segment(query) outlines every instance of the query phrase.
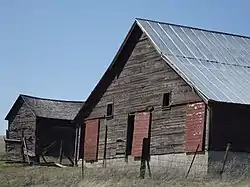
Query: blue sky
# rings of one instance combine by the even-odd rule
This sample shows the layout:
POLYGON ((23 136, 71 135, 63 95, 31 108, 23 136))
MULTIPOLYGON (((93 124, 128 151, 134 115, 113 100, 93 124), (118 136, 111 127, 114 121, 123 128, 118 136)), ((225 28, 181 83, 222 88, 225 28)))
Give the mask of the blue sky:
POLYGON ((4 119, 14 102, 20 93, 43 97, 71 100, 85 100, 96 84, 112 60, 119 47, 136 17, 150 19, 203 28, 228 32, 250 36, 250 25, 249 23, 250 13, 249 9, 250 5, 250 0, 232 1, 234 0, 211 0, 207 1, 195 0, 131 0, 121 1, 113 0, 101 1, 93 0, 89 1, 81 0, 45 0, 41 1, 27 0, 11 0, 5 1, 1 0, 0 5, 0 85, 1 89, 0 94, 0 134, 4 134, 8 123, 4 119))

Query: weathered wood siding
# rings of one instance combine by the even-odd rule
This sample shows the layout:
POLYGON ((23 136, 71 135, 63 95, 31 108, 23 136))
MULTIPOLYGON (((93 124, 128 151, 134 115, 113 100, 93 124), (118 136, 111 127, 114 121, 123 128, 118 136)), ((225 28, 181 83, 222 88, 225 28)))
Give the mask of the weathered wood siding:
MULTIPOLYGON (((17 139, 21 140, 22 136, 22 130, 24 135, 28 140, 27 141, 26 140, 28 149, 34 152, 35 152, 35 144, 36 140, 35 136, 36 122, 36 118, 27 104, 23 102, 22 106, 21 107, 9 125, 9 138, 12 139, 17 139)), ((21 151, 21 144, 15 143, 7 143, 6 146, 7 159, 15 161, 20 161, 22 160, 21 151)))
MULTIPOLYGON (((121 153, 121 149, 125 154, 127 123, 128 113, 146 109, 147 106, 153 106, 154 110, 152 113, 151 140, 151 154, 163 154, 177 152, 184 152, 185 148, 185 136, 186 109, 187 103, 202 101, 184 81, 180 78, 178 74, 173 71, 160 56, 153 47, 148 38, 143 34, 138 42, 125 66, 121 72, 119 72, 89 116, 90 118, 104 116, 106 112, 108 102, 114 102, 114 115, 112 119, 107 120, 108 129, 107 136, 107 158, 112 158, 117 157, 117 152, 121 153), (165 110, 163 112, 161 105, 162 105, 163 93, 167 92, 172 90, 172 104, 171 109, 165 110)), ((102 124, 99 130, 103 131, 102 124)))
POLYGON ((190 104, 187 106, 187 110, 186 129, 186 152, 195 152, 196 150, 197 149, 197 151, 204 151, 204 142, 205 144, 204 138, 206 133, 205 132, 205 125, 206 121, 205 117, 206 113, 206 106, 204 102, 201 102, 197 103, 190 104), (197 148, 197 146, 199 146, 198 149, 197 148))

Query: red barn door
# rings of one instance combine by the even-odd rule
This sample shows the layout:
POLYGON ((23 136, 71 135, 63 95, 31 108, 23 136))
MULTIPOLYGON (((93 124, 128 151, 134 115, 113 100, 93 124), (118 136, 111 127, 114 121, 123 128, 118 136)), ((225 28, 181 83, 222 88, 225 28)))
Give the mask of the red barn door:
POLYGON ((205 111, 206 107, 205 103, 201 102, 198 103, 190 104, 187 105, 187 109, 186 128, 186 152, 195 152, 197 148, 198 144, 199 144, 198 152, 199 151, 203 151, 203 142, 204 136, 205 116, 205 111))
POLYGON ((89 120, 86 120, 85 123, 85 128, 84 145, 84 157, 85 161, 90 162, 92 162, 97 161, 98 157, 98 147, 99 129, 99 119, 93 119, 89 120))
POLYGON ((148 138, 149 134, 149 130, 151 117, 151 113, 149 112, 141 112, 135 114, 134 128, 133 139, 132 147, 132 151, 131 155, 135 157, 140 157, 142 156, 143 140, 144 138, 148 138))

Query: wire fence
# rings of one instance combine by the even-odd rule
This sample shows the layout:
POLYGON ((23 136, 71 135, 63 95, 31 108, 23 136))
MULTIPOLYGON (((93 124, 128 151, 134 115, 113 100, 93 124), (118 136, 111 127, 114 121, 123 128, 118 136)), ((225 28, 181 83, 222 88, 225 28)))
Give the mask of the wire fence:
MULTIPOLYGON (((184 153, 178 154, 156 155, 151 155, 149 160, 143 158, 136 162, 133 157, 129 157, 128 161, 126 163, 124 158, 107 159, 104 164, 103 160, 100 160, 96 163, 87 163, 83 162, 83 168, 100 168, 96 172, 99 176, 103 168, 105 172, 105 176, 109 175, 111 176, 115 175, 118 177, 146 178, 150 178, 158 180, 168 180, 180 178, 184 179, 201 180, 211 177, 215 178, 216 177, 220 179, 235 180, 244 177, 248 177, 250 169, 250 153, 238 153, 230 152, 230 145, 228 145, 227 149, 223 151, 211 152, 213 151, 202 153, 192 154, 188 155, 184 153)), ((82 174, 84 175, 84 170, 82 174)))

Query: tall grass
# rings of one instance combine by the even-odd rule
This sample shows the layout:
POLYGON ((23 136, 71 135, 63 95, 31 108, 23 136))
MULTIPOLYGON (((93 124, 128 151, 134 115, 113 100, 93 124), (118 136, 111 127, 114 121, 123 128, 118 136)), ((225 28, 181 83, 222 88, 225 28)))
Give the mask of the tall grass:
POLYGON ((152 178, 149 178, 147 171, 145 179, 139 179, 139 169, 137 166, 131 165, 115 167, 115 166, 104 168, 85 168, 84 179, 81 178, 81 168, 66 168, 44 167, 35 166, 31 167, 25 167, 21 165, 12 165, 1 162, 0 167, 0 186, 22 187, 23 186, 59 186, 64 187, 74 186, 78 187, 107 186, 115 187, 130 186, 196 186, 247 186, 249 181, 245 178, 240 178, 242 177, 232 179, 231 177, 224 176, 223 179, 206 177, 200 178, 194 176, 191 178, 186 179, 181 173, 175 172, 171 173, 171 171, 163 168, 156 170, 152 168, 152 178))

